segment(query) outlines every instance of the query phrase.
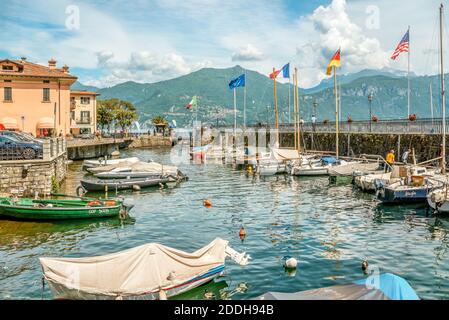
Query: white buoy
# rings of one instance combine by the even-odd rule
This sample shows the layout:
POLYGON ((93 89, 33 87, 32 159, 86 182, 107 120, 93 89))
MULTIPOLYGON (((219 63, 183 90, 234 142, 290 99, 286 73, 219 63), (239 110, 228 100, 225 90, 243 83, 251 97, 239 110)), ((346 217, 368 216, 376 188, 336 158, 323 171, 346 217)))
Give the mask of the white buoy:
POLYGON ((140 191, 141 189, 142 188, 138 185, 133 185, 133 190, 136 191, 140 191))
POLYGON ((295 258, 290 258, 286 260, 284 264, 284 267, 288 269, 296 269, 297 267, 298 262, 297 261, 295 258))
POLYGON ((111 155, 112 157, 116 157, 120 156, 120 152, 117 150, 116 150, 112 152, 111 155))

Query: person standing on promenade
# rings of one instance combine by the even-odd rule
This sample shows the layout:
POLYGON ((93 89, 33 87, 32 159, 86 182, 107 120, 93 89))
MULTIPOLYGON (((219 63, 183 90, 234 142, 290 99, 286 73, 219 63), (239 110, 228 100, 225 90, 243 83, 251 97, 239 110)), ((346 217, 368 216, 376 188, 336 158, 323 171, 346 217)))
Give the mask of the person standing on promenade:
POLYGON ((394 150, 390 150, 386 157, 386 161, 387 163, 385 167, 385 172, 391 172, 393 166, 395 161, 395 152, 394 150))
POLYGON ((408 149, 403 153, 402 158, 403 159, 401 159, 403 163, 407 164, 408 163, 408 159, 411 151, 412 150, 408 149))

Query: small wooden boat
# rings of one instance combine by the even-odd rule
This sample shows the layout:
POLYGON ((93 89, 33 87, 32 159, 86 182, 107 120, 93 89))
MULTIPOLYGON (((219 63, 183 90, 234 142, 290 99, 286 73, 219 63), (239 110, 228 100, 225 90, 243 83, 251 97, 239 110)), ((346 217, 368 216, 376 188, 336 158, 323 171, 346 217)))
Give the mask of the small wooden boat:
POLYGON ((128 209, 123 205, 122 201, 114 200, 95 200, 97 199, 83 200, 81 199, 73 200, 41 199, 21 198, 0 198, 0 216, 24 220, 62 220, 79 219, 98 218, 119 216, 121 212, 127 213, 128 209))
POLYGON ((226 257, 243 266, 248 264, 250 257, 245 253, 239 253, 228 246, 228 241, 218 238, 207 245, 192 253, 182 251, 156 243, 151 243, 123 251, 102 256, 81 258, 40 258, 45 280, 49 283, 52 293, 56 299, 89 299, 112 300, 117 299, 150 300, 159 299, 163 300, 181 294, 208 282, 223 274, 225 266, 226 257))
POLYGON ((143 188, 157 186, 168 183, 172 181, 169 176, 157 176, 147 178, 125 179, 116 179, 108 180, 100 179, 95 181, 91 180, 81 180, 80 182, 82 187, 87 191, 105 191, 106 189, 111 192, 115 190, 123 190, 132 189, 136 186, 143 188))

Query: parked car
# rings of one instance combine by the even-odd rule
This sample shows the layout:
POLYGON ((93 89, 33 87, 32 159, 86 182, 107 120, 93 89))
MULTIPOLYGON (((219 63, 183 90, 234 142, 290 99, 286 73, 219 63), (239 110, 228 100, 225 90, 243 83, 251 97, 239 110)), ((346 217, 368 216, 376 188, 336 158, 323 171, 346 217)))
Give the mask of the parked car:
POLYGON ((82 134, 74 135, 74 138, 81 139, 94 139, 95 137, 95 135, 90 133, 84 133, 82 134))
POLYGON ((8 137, 4 135, 0 135, 0 160, 19 160, 24 159, 29 160, 31 159, 42 158, 43 154, 43 148, 41 144, 34 142, 29 142, 17 140, 11 137, 8 137))
POLYGON ((5 130, 1 130, 3 131, 0 131, 0 136, 4 136, 12 138, 19 141, 35 143, 42 143, 42 141, 33 137, 32 135, 22 132, 18 132, 5 130))

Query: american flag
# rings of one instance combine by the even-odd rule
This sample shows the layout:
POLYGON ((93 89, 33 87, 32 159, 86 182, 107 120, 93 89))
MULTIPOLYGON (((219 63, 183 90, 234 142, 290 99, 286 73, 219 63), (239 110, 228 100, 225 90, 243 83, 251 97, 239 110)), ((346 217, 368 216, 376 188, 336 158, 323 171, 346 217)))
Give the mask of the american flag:
POLYGON ((396 48, 394 52, 391 57, 392 60, 394 60, 403 52, 409 52, 409 30, 408 30, 396 48))

